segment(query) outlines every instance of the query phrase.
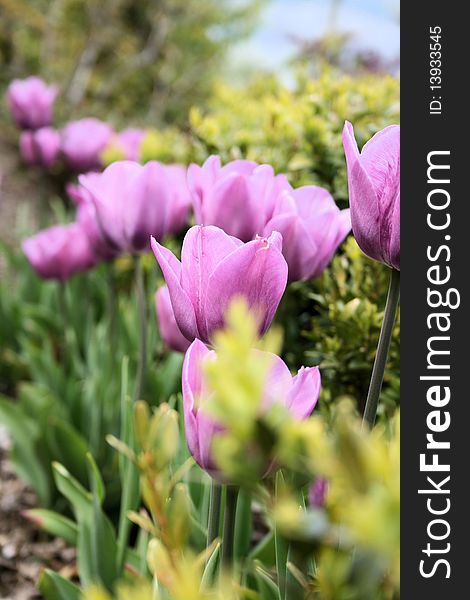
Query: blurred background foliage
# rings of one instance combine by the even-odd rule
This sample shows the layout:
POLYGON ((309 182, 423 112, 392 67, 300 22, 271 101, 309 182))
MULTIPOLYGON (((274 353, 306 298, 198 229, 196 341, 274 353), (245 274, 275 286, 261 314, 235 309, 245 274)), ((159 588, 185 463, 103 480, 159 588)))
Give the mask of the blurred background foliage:
POLYGON ((107 119, 112 117, 118 126, 131 117, 143 123, 183 122, 191 105, 208 99, 215 76, 223 67, 227 50, 232 43, 246 36, 252 31, 263 0, 235 3, 227 0, 88 0, 0 0, 0 41, 1 87, 5 86, 12 78, 34 73, 60 84, 63 98, 69 109, 107 119))

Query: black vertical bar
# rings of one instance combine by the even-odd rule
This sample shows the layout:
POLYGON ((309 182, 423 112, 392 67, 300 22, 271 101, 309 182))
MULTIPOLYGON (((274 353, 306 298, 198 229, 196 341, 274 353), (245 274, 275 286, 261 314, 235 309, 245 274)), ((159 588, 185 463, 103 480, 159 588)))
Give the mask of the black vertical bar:
POLYGON ((470 232, 469 227, 470 187, 467 181, 470 171, 468 100, 468 82, 469 32, 463 4, 430 0, 422 3, 401 2, 401 86, 402 108, 401 147, 401 252, 401 307, 402 329, 401 345, 402 467, 401 507, 402 521, 402 598, 407 599, 470 598, 468 579, 470 573, 467 543, 470 532, 469 456, 470 452, 470 394, 467 383, 470 372, 468 293, 470 276, 469 257, 470 232), (447 168, 430 168, 430 163, 447 168))

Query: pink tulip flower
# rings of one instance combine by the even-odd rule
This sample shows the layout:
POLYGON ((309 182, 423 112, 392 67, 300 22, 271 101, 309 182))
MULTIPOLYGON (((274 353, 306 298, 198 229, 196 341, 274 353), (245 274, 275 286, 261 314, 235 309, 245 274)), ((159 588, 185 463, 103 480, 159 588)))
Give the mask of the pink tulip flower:
POLYGON ((123 151, 125 160, 139 161, 140 157, 140 148, 142 141, 147 134, 146 130, 138 128, 128 128, 121 131, 112 142, 112 143, 117 145, 123 151))
MULTIPOLYGON (((223 428, 208 411, 211 401, 212 394, 204 378, 203 365, 205 361, 214 359, 216 355, 214 351, 210 351, 200 340, 195 339, 185 354, 182 373, 182 385, 185 427, 185 431, 189 450, 198 464, 210 473, 214 473, 216 466, 211 450, 213 439, 216 434, 223 432, 223 428)), ((266 411, 277 403, 285 407, 294 419, 301 420, 310 416, 318 400, 321 386, 319 367, 301 368, 296 376, 292 376, 287 366, 277 355, 263 352, 271 360, 260 410, 266 411)), ((253 350, 254 354, 262 351, 253 350)), ((269 472, 268 464, 265 473, 269 472)))
POLYGON ((215 331, 223 327, 225 313, 231 300, 236 297, 244 297, 260 319, 259 334, 263 335, 270 325, 287 284, 287 264, 282 254, 282 236, 276 231, 267 238, 259 238, 245 244, 216 227, 193 226, 187 233, 183 242, 181 262, 167 249, 152 238, 152 248, 167 283, 176 321, 183 335, 190 341, 198 338, 209 344, 215 331))
POLYGON ((337 249, 351 228, 349 209, 339 210, 328 191, 320 187, 311 185, 283 191, 279 196, 272 219, 267 223, 264 229, 264 236, 268 235, 275 230, 280 232, 283 237, 283 253, 289 267, 289 281, 302 281, 318 277, 327 266, 337 249))
POLYGON ((101 174, 80 175, 79 182, 90 194, 95 206, 99 224, 106 239, 117 250, 127 252, 137 252, 150 249, 150 235, 161 241, 166 235, 179 232, 184 226, 187 220, 190 201, 185 178, 185 169, 178 165, 164 165, 152 160, 143 166, 131 161, 118 161, 108 166, 101 174))
POLYGON ((95 118, 85 118, 80 120, 69 122, 62 131, 62 150, 67 166, 77 172, 84 172, 94 170, 102 169, 101 153, 108 143, 113 133, 112 128, 107 124, 95 118))
MULTIPOLYGON (((87 236, 91 246, 97 258, 104 260, 109 260, 115 257, 117 253, 113 246, 108 243, 101 229, 97 216, 96 211, 91 195, 86 189, 79 185, 68 183, 66 186, 67 195, 72 199, 76 206, 76 222, 80 224, 87 236)), ((99 176, 99 173, 91 173, 90 176, 99 176)))
POLYGON ((22 80, 16 79, 11 82, 7 91, 7 100, 10 111, 14 120, 18 126, 23 129, 30 129, 34 130, 51 124, 52 120, 53 107, 58 91, 57 86, 48 86, 44 81, 34 75, 22 80))
POLYGON ((75 223, 64 225, 57 225, 44 230, 23 241, 22 248, 30 264, 40 277, 47 279, 53 279, 65 281, 78 272, 86 271, 96 264, 96 259, 85 233, 80 225, 75 223))
POLYGON ((367 256, 400 271, 400 128, 396 125, 389 126, 375 134, 364 146, 361 152, 359 152, 351 123, 346 122, 343 131, 343 143, 347 163, 349 195, 353 233, 359 246, 367 256))
POLYGON ((289 188, 285 175, 275 175, 272 167, 245 160, 235 160, 222 167, 219 156, 210 156, 202 167, 192 163, 188 169, 188 185, 192 196, 196 224, 204 225, 214 225, 245 242, 252 240, 257 235, 262 235, 265 223, 272 217, 275 201, 281 190, 289 188))
POLYGON ((24 161, 29 165, 43 167, 47 169, 53 166, 56 162, 60 154, 60 135, 58 131, 50 127, 44 127, 34 131, 25 130, 21 133, 20 140, 20 153, 24 161))

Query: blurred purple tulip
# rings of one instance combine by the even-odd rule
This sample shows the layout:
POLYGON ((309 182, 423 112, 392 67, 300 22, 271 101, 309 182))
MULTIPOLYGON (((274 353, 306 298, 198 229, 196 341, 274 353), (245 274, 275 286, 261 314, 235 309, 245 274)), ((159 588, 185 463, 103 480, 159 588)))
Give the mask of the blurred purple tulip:
MULTIPOLYGON (((185 424, 185 431, 189 450, 196 461, 203 469, 213 473, 216 467, 211 451, 214 435, 223 431, 223 426, 210 416, 207 409, 211 401, 211 392, 204 379, 203 368, 204 361, 213 360, 216 355, 214 351, 210 351, 200 340, 195 339, 185 354, 182 373, 182 386, 185 424)), ((264 412, 277 403, 286 407, 294 419, 301 420, 310 416, 317 402, 321 386, 319 367, 301 368, 297 375, 293 377, 284 362, 274 354, 253 350, 254 353, 262 354, 270 357, 271 363, 267 378, 260 411, 264 412)), ((266 474, 270 471, 267 464, 266 474)))
POLYGON ((181 262, 167 249, 152 238, 152 248, 167 283, 176 321, 181 331, 189 341, 198 338, 209 344, 215 331, 223 327, 225 313, 231 300, 236 297, 244 297, 260 319, 260 335, 264 334, 270 325, 285 289, 287 281, 287 264, 282 254, 282 237, 278 232, 274 232, 267 238, 258 238, 245 244, 237 238, 227 235, 223 230, 213 226, 194 226, 187 233, 183 242, 181 262))
MULTIPOLYGON (((107 242, 102 232, 97 216, 95 207, 91 195, 86 189, 79 185, 68 183, 66 186, 66 192, 76 205, 76 222, 80 224, 88 238, 91 246, 97 258, 104 260, 110 260, 116 256, 116 251, 107 242)), ((89 177, 100 176, 96 173, 90 173, 89 177)))
POLYGON ((400 271, 400 127, 396 125, 389 126, 375 134, 364 146, 360 154, 351 123, 346 122, 343 131, 343 143, 347 163, 349 195, 353 233, 359 246, 366 255, 400 271))
POLYGON ((112 143, 117 145, 123 151, 125 160, 139 161, 140 157, 140 148, 142 141, 147 134, 146 130, 138 128, 127 128, 118 133, 112 143))
POLYGON ((302 281, 319 276, 328 264, 336 250, 351 228, 349 209, 339 210, 330 194, 323 188, 316 186, 303 186, 295 190, 291 188, 282 192, 275 207, 273 217, 266 225, 264 229, 264 235, 268 235, 273 231, 279 231, 283 237, 283 254, 289 266, 289 281, 302 281))
POLYGON ((58 131, 50 127, 44 127, 34 131, 22 131, 20 138, 20 152, 23 159, 28 165, 49 168, 56 162, 59 156, 61 143, 60 139, 60 135, 58 131))
POLYGON ((108 166, 101 174, 88 174, 79 176, 80 184, 90 193, 96 209, 99 224, 106 241, 117 250, 129 252, 137 252, 149 249, 150 235, 161 241, 167 234, 180 232, 187 220, 190 201, 185 178, 186 173, 184 168, 178 165, 164 165, 152 160, 143 166, 131 161, 118 161, 108 166))
POLYGON ((76 273, 87 270, 96 264, 96 258, 92 250, 87 237, 81 226, 75 223, 64 225, 57 225, 44 230, 23 241, 22 248, 30 264, 40 277, 47 279, 56 279, 62 281, 66 280, 76 273))
POLYGON ((245 160, 235 160, 222 167, 219 156, 210 156, 202 167, 192 163, 188 169, 188 184, 192 197, 196 223, 202 225, 214 225, 221 228, 227 233, 247 242, 251 240, 257 235, 261 235, 265 224, 272 216, 275 202, 281 190, 289 188, 285 175, 275 175, 272 167, 245 160))
POLYGON ((86 118, 79 120, 70 122, 62 129, 62 150, 67 166, 77 172, 83 172, 100 169, 103 166, 100 155, 113 135, 113 130, 109 125, 95 118, 86 118))
POLYGON ((325 506, 326 497, 328 489, 328 483, 326 479, 322 478, 316 478, 311 484, 309 488, 308 497, 310 506, 313 507, 321 508, 325 506))
POLYGON ((168 287, 165 285, 158 289, 155 295, 156 311, 159 329, 162 339, 168 348, 177 352, 184 353, 191 344, 182 334, 176 322, 170 298, 168 287))
POLYGON ((7 100, 11 114, 17 125, 23 129, 37 129, 51 124, 52 120, 53 107, 58 91, 57 86, 48 86, 44 81, 34 75, 22 80, 16 79, 11 82, 7 91, 7 100))

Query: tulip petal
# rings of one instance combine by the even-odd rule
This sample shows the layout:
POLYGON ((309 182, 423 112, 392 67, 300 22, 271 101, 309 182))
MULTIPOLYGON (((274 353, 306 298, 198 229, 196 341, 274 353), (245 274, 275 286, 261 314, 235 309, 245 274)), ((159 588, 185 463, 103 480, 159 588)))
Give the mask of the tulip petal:
POLYGON ((287 400, 287 407, 294 418, 299 420, 307 418, 312 412, 318 400, 321 387, 321 379, 320 372, 318 367, 302 367, 293 379, 293 385, 287 400))
POLYGON ((214 352, 209 350, 200 340, 196 339, 187 350, 183 364, 182 377, 182 388, 186 438, 190 452, 201 467, 208 470, 212 469, 214 465, 210 452, 214 434, 221 430, 221 426, 205 413, 203 404, 209 401, 209 393, 204 383, 202 362, 215 356, 214 352))
POLYGON ((176 322, 170 297, 168 286, 164 285, 158 289, 155 295, 155 302, 157 318, 161 337, 168 348, 177 352, 185 352, 191 343, 183 336, 176 322))
POLYGON ((346 122, 343 131, 343 143, 347 163, 348 179, 352 227, 355 238, 362 251, 370 257, 382 262, 382 254, 378 234, 381 216, 378 204, 378 199, 371 181, 361 163, 358 149, 351 123, 346 122))
POLYGON ((328 212, 338 212, 338 209, 332 195, 325 189, 319 186, 310 185, 306 186, 303 186, 292 191, 292 195, 294 198, 298 213, 303 219, 308 220, 328 212))
POLYGON ((220 157, 215 155, 211 155, 206 160, 202 167, 192 163, 187 170, 187 183, 193 202, 193 206, 196 224, 200 225, 204 224, 204 220, 202 212, 202 203, 204 195, 216 181, 217 175, 221 168, 221 164, 220 157))
POLYGON ((241 241, 226 234, 222 229, 212 226, 195 226, 188 231, 183 242, 181 257, 182 257, 181 286, 186 292, 193 306, 201 339, 207 341, 207 331, 205 327, 204 308, 205 296, 210 276, 220 262, 238 247, 243 245, 241 241))
POLYGON ((248 303, 260 315, 260 334, 263 335, 271 323, 287 283, 288 266, 280 250, 282 246, 282 236, 277 232, 273 232, 269 238, 259 238, 236 249, 219 264, 209 278, 205 300, 204 311, 206 322, 207 331, 212 332, 223 327, 225 313, 231 300, 236 297, 244 297, 248 303))
POLYGON ((97 218, 104 236, 116 249, 127 249, 127 242, 124 227, 124 219, 126 214, 127 202, 125 182, 135 177, 141 168, 138 164, 130 161, 121 161, 112 164, 102 173, 90 173, 78 176, 79 182, 90 194, 96 209, 97 218))
POLYGON ((399 196, 396 202, 391 221, 391 225, 390 244, 389 250, 390 266, 400 271, 400 200, 399 196))
POLYGON ((314 270, 318 249, 304 222, 294 213, 285 213, 274 216, 265 227, 264 234, 269 234, 273 231, 277 231, 281 233, 283 241, 283 254, 289 267, 288 274, 289 281, 299 281, 307 279, 314 270))
POLYGON ((399 202, 400 184, 400 128, 396 125, 391 125, 375 134, 364 146, 360 157, 360 161, 372 184, 378 199, 378 206, 380 214, 380 226, 378 231, 383 262, 392 266, 398 261, 399 266, 399 223, 394 216, 396 212, 396 206, 399 202), (391 261, 391 249, 392 243, 395 248, 394 252, 395 260, 391 261), (392 229, 396 231, 392 239, 392 229))
POLYGON ((176 321, 180 330, 185 337, 190 341, 200 337, 194 310, 189 297, 184 290, 181 284, 181 264, 173 254, 167 249, 161 245, 152 237, 151 240, 151 246, 157 261, 161 269, 168 287, 171 301, 176 321))
POLYGON ((252 240, 254 235, 262 233, 261 229, 263 222, 263 212, 252 197, 249 185, 246 177, 236 173, 232 173, 226 177, 218 181, 207 196, 202 207, 202 214, 205 224, 216 224, 229 234, 236 237, 245 242, 252 240))
POLYGON ((143 167, 139 166, 134 175, 123 181, 126 189, 126 205, 124 217, 124 233, 129 247, 137 251, 148 248, 150 235, 161 242, 166 231, 166 224, 168 217, 170 201, 164 167, 155 161, 148 161, 143 167))
POLYGON ((254 350, 254 352, 263 356, 269 355, 270 364, 265 385, 261 410, 263 412, 270 408, 274 403, 282 404, 286 404, 289 395, 292 387, 292 376, 287 366, 281 358, 275 354, 271 353, 254 350))
POLYGON ((392 183, 394 189, 399 178, 400 164, 400 128, 396 125, 391 125, 378 132, 369 140, 365 144, 360 155, 360 162, 367 173, 379 198, 383 195, 387 193, 386 188, 392 183))
POLYGON ((200 461, 199 445, 198 426, 196 417, 198 400, 203 390, 201 362, 210 352, 200 340, 195 339, 186 352, 182 369, 182 387, 185 429, 185 433, 189 450, 196 460, 200 461))
POLYGON ((247 176, 251 175, 258 166, 256 162, 243 159, 238 159, 230 162, 223 166, 220 171, 223 176, 234 173, 242 175, 247 176))

